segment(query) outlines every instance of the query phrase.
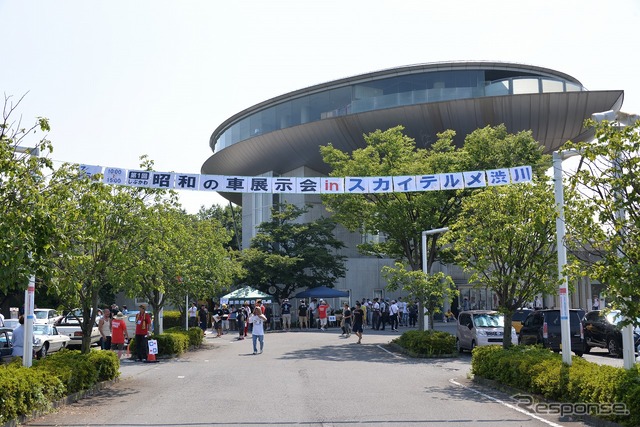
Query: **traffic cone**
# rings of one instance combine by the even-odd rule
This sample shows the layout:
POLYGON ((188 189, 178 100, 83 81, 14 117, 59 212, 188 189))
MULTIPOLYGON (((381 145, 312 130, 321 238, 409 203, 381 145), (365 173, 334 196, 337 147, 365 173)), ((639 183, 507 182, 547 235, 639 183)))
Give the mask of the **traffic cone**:
POLYGON ((157 350, 157 341, 153 340, 149 340, 149 346, 146 360, 144 361, 147 363, 153 363, 157 362, 155 353, 157 350))

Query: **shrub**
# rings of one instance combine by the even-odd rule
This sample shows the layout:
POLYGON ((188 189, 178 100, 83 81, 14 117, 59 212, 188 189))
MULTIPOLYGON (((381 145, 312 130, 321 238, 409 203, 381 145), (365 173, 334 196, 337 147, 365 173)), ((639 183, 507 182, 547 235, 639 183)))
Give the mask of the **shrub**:
POLYGON ((8 421, 36 410, 47 410, 51 408, 53 401, 63 396, 65 391, 65 387, 60 379, 51 373, 45 371, 27 368, 23 368, 21 359, 17 358, 11 364, 0 366, 0 421, 1 425, 8 421))
POLYGON ((172 328, 184 326, 184 316, 181 315, 180 311, 176 310, 163 311, 163 324, 165 331, 172 328))
POLYGON ((152 336, 152 339, 156 339, 158 342, 158 355, 179 355, 188 350, 189 344, 189 338, 187 334, 183 333, 170 332, 152 336))
POLYGON ((429 331, 408 331, 392 341, 414 354, 418 355, 431 357, 435 356, 450 355, 456 353, 456 347, 455 336, 442 331, 427 330, 429 331))
POLYGON ((627 416, 617 415, 604 418, 631 426, 640 425, 640 372, 637 366, 631 370, 595 364, 578 357, 573 357, 571 366, 563 365, 561 356, 536 346, 515 346, 506 350, 499 346, 475 347, 472 358, 472 374, 489 379, 533 393, 539 394, 548 399, 566 402, 595 403, 613 404, 623 402, 631 415, 627 416))
POLYGON ((47 410, 52 406, 52 402, 65 395, 88 389, 95 385, 98 381, 111 380, 118 376, 119 361, 113 352, 95 350, 86 355, 77 350, 69 350, 65 349, 50 355, 44 359, 34 361, 33 366, 29 368, 23 367, 21 361, 18 357, 8 365, 0 367, 0 423, 4 423, 19 416, 28 414, 35 410, 47 410))

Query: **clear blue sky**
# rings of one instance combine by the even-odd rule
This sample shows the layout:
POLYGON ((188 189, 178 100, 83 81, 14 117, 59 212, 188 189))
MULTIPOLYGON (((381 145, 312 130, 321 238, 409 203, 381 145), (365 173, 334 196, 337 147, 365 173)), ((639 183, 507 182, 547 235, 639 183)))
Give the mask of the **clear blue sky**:
MULTIPOLYGON (((16 98, 29 91, 21 110, 24 124, 40 115, 51 119, 54 152, 51 157, 57 161, 136 168, 141 154, 150 155, 156 170, 196 173, 211 154, 208 144, 212 131, 228 117, 259 102, 284 93, 334 79, 402 65, 455 60, 492 60, 524 63, 551 68, 574 76, 590 90, 623 89, 625 94, 624 112, 640 113, 640 57, 637 52, 640 40, 640 2, 636 0, 597 1, 577 0, 522 2, 510 0, 413 0, 391 1, 361 0, 228 1, 68 1, 0 0, 0 39, 3 45, 0 69, 0 91, 16 98)), ((225 202, 220 196, 195 192, 180 192, 183 206, 192 213, 203 205, 225 202)))

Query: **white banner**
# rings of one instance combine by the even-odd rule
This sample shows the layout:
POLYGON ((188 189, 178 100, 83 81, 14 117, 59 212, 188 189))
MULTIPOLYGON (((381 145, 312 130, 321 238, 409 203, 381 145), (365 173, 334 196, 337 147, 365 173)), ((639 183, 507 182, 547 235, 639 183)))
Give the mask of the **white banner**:
POLYGON ((226 192, 235 193, 338 194, 358 194, 435 191, 440 190, 455 190, 531 182, 533 178, 531 166, 522 166, 484 171, 474 171, 412 176, 352 177, 337 178, 333 177, 262 177, 205 175, 182 173, 148 171, 86 165, 80 165, 80 170, 90 176, 103 173, 102 181, 107 184, 139 187, 181 190, 226 192))

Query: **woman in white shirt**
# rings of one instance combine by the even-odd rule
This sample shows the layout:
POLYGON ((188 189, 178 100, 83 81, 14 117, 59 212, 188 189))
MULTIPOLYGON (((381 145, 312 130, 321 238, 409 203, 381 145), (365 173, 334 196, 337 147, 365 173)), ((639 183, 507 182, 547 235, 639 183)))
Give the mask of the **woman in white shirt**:
POLYGON ((255 307, 253 313, 249 318, 249 323, 253 324, 252 333, 253 353, 254 355, 258 354, 257 341, 261 342, 260 343, 260 355, 263 351, 264 343, 264 324, 267 319, 264 315, 259 307, 255 307))

